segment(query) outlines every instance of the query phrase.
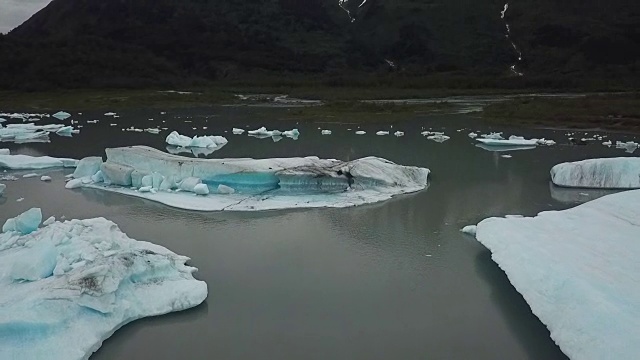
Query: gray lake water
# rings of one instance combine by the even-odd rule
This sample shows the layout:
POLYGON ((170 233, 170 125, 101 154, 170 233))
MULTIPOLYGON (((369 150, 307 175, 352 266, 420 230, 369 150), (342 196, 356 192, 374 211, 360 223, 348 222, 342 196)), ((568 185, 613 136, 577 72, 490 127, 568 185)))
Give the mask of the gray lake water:
MULTIPOLYGON (((534 215, 541 211, 566 209, 603 193, 560 189, 549 185, 549 169, 557 163, 595 157, 630 156, 621 150, 605 148, 598 142, 584 146, 568 146, 566 131, 489 128, 473 115, 444 115, 412 116, 392 126, 384 122, 360 125, 368 135, 354 135, 359 124, 350 124, 348 118, 322 123, 279 120, 286 109, 268 109, 223 107, 172 111, 164 115, 154 110, 122 111, 116 120, 89 113, 73 117, 83 125, 81 134, 68 139, 52 135, 50 144, 9 145, 13 153, 74 157, 104 154, 104 148, 142 144, 164 149, 165 130, 159 135, 121 131, 127 127, 165 126, 188 135, 218 134, 227 136, 229 144, 209 157, 281 157, 314 155, 345 160, 374 155, 402 164, 426 167, 433 171, 429 189, 374 205, 343 209, 324 209, 243 213, 201 213, 178 210, 148 201, 92 190, 64 190, 64 176, 69 170, 35 171, 53 176, 53 183, 44 183, 36 178, 5 182, 8 187, 0 203, 0 222, 34 206, 42 207, 44 216, 75 218, 106 217, 134 239, 150 241, 192 258, 191 264, 199 269, 196 277, 207 282, 210 295, 203 305, 185 312, 134 322, 117 331, 91 359, 546 359, 565 359, 545 328, 483 247, 458 229, 491 216, 513 214, 534 215), (558 141, 556 146, 510 152, 512 159, 477 147, 467 136, 470 130, 497 130, 528 137, 544 137, 558 141), (262 126, 284 130, 299 127, 302 136, 296 141, 286 138, 278 141, 231 135, 231 127, 254 128, 262 126), (419 135, 423 128, 446 132, 452 139, 440 145, 419 135), (375 136, 377 130, 406 131, 405 137, 375 136), (333 135, 323 137, 317 127, 333 130, 333 135), (101 119, 98 124, 85 124, 91 119, 101 119)), ((613 134, 613 140, 627 140, 633 137, 613 134)))

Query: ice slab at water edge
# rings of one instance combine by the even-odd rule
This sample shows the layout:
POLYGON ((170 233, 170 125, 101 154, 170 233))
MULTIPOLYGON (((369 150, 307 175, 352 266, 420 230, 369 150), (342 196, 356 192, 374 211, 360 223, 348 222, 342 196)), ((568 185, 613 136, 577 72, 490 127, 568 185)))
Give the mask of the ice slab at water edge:
POLYGON ((347 162, 322 159, 315 157, 267 159, 194 159, 168 154, 143 146, 107 149, 107 161, 100 166, 104 182, 84 179, 73 183, 73 187, 91 187, 153 200, 172 206, 187 209, 206 211, 233 210, 240 211, 311 207, 342 207, 359 205, 386 200, 395 195, 420 191, 427 187, 429 169, 397 165, 382 158, 370 157, 347 162), (201 182, 208 186, 210 195, 194 197, 194 186, 201 182), (153 181, 152 188, 159 191, 154 193, 136 191, 130 187, 138 188, 151 185, 148 179, 153 176, 158 179, 153 181))
POLYGON ((41 169, 57 167, 76 167, 78 160, 66 158, 57 158, 46 156, 36 157, 25 155, 0 155, 0 169, 26 170, 31 169, 41 169))
POLYGON ((492 258, 507 275, 514 287, 522 294, 534 313, 549 328, 551 336, 565 354, 574 359, 636 359, 640 350, 640 261, 640 190, 634 190, 606 196, 565 211, 544 212, 533 218, 490 218, 478 223, 476 238, 492 252, 492 258))
POLYGON ((551 169, 551 178, 554 184, 565 187, 576 187, 606 189, 631 189, 640 188, 640 158, 627 157, 615 158, 591 159, 582 161, 558 164, 551 169))
POLYGON ((75 360, 86 359, 101 346, 102 342, 124 325, 137 319, 184 310, 201 304, 207 296, 207 284, 192 277, 197 269, 185 265, 188 258, 174 253, 160 246, 131 239, 119 230, 117 225, 103 218, 57 222, 50 217, 45 227, 26 235, 15 232, 7 232, 0 235, 0 359, 18 359, 75 360))

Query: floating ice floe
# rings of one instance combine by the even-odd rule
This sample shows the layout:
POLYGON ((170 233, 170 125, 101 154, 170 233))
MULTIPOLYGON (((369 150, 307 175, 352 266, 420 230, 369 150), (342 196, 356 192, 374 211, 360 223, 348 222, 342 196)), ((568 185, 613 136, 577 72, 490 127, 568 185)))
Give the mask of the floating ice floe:
POLYGON ((394 136, 399 137, 401 137, 405 135, 405 133, 401 131, 396 131, 394 134, 394 136))
POLYGON ((331 135, 332 133, 332 131, 330 130, 322 130, 321 133, 323 135, 331 135))
POLYGON ((375 135, 382 136, 389 135, 390 132, 388 131, 379 131, 375 133, 377 134, 375 135))
POLYGON ((473 132, 472 132, 468 134, 468 138, 469 137, 473 139, 477 138, 478 136, 478 134, 473 132))
POLYGON ((11 141, 17 143, 44 142, 49 142, 49 133, 58 131, 66 127, 61 124, 40 125, 36 125, 32 123, 27 123, 25 124, 10 124, 5 127, 0 127, 0 141, 11 141))
POLYGON ((640 255, 640 221, 640 191, 628 191, 603 197, 565 211, 544 212, 533 218, 491 218, 478 223, 476 238, 492 252, 492 258, 508 276, 510 282, 522 294, 534 313, 549 329, 552 338, 570 359, 635 359, 640 351, 640 306, 640 264, 637 260, 640 255))
POLYGON ((73 128, 75 127, 71 126, 64 126, 56 131, 56 134, 62 136, 72 136, 72 134, 77 134, 81 131, 73 128))
MULTIPOLYGON (((348 162, 320 159, 316 157, 267 159, 193 159, 168 154, 143 146, 123 148, 107 149, 107 161, 100 165, 100 178, 94 179, 86 176, 66 183, 68 188, 89 187, 149 199, 175 207, 203 211, 219 211, 223 210, 244 211, 295 208, 324 207, 348 207, 386 200, 396 195, 418 191, 426 188, 429 169, 401 166, 380 158, 370 157, 348 162), (140 188, 148 186, 156 192, 140 192, 140 188), (205 194, 204 185, 209 189, 209 195, 205 194), (195 193, 205 195, 196 197, 195 193)), ((93 163, 98 159, 87 161, 93 163)))
POLYGON ((431 135, 427 136, 427 139, 430 140, 440 143, 442 143, 450 139, 450 137, 445 135, 443 134, 445 133, 437 132, 432 132, 431 135))
POLYGON ((57 158, 46 156, 36 157, 25 155, 0 155, 0 169, 28 170, 29 169, 40 169, 58 167, 76 167, 78 160, 65 158, 57 158))
POLYGON ((506 154, 505 155, 501 155, 502 158, 508 158, 506 159, 512 158, 512 155, 506 154))
POLYGON ((146 128, 144 131, 148 133, 155 134, 159 134, 161 130, 158 128, 146 128))
POLYGON ((175 146, 188 148, 192 147, 201 148, 216 148, 227 143, 227 139, 221 136, 204 136, 200 137, 196 136, 192 138, 182 135, 175 131, 173 131, 167 136, 166 140, 167 144, 175 146))
POLYGON ((237 128, 233 128, 232 131, 233 134, 236 135, 240 135, 244 134, 245 130, 243 129, 237 128))
POLYGON ((551 178, 553 183, 557 186, 607 189, 631 189, 640 188, 640 158, 627 157, 619 158, 591 159, 582 161, 558 164, 551 169, 551 178))
POLYGON ((22 120, 24 122, 29 120, 30 119, 37 118, 41 119, 49 116, 48 114, 28 113, 0 113, 0 123, 6 122, 6 118, 22 120))
POLYGON ((508 139, 481 138, 477 138, 476 140, 486 145, 493 146, 531 146, 544 145, 548 146, 555 145, 555 141, 551 140, 541 139, 525 139, 524 137, 516 136, 512 136, 508 139))
POLYGON ((114 112, 108 112, 103 115, 105 116, 107 116, 114 117, 118 115, 114 112))
POLYGON ((96 124, 100 121, 96 119, 97 120, 88 120, 87 123, 90 124, 96 124))
POLYGON ((296 140, 297 140, 300 134, 299 130, 297 129, 293 129, 291 130, 282 132, 282 135, 289 138, 296 140))
POLYGON ((639 147, 640 149, 640 144, 632 141, 624 142, 617 141, 616 144, 616 148, 619 149, 623 149, 628 153, 634 153, 639 147))
POLYGON ((52 178, 50 176, 44 175, 45 176, 41 176, 40 180, 44 182, 48 182, 52 181, 52 178))
POLYGON ((42 216, 40 209, 33 209, 7 222, 4 233, 0 235, 0 337, 0 359, 53 359, 76 360, 87 359, 121 326, 138 319, 183 310, 202 304, 208 292, 206 283, 194 279, 193 274, 197 269, 186 265, 187 257, 178 255, 161 246, 128 238, 115 224, 103 218, 57 222, 50 218, 44 228, 38 229, 42 216))
POLYGON ((358 130, 360 131, 356 131, 355 134, 358 135, 365 135, 366 133, 366 131, 358 130))
POLYGON ((39 175, 35 173, 27 173, 29 174, 25 174, 21 177, 26 178, 31 178, 36 177, 39 175))
POLYGON ((72 116, 72 115, 66 112, 62 111, 59 111, 51 116, 59 120, 65 120, 72 116))

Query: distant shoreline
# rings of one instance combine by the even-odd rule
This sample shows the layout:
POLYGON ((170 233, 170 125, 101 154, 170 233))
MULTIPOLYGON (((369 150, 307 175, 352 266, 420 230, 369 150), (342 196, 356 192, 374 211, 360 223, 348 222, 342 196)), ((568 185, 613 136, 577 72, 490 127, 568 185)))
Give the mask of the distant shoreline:
POLYGON ((272 87, 262 86, 248 87, 232 86, 171 90, 163 89, 125 90, 69 90, 42 92, 20 92, 10 91, 0 92, 0 112, 27 112, 84 111, 100 110, 109 111, 139 108, 156 108, 164 110, 225 105, 252 105, 270 103, 287 108, 286 118, 300 120, 325 120, 340 115, 347 115, 356 122, 367 122, 398 121, 410 116, 448 112, 456 106, 450 97, 461 96, 479 100, 523 95, 479 106, 483 120, 491 124, 515 126, 579 129, 596 129, 640 133, 640 92, 601 93, 575 92, 566 97, 545 96, 541 97, 528 97, 532 94, 558 94, 560 93, 535 89, 524 90, 484 89, 419 89, 320 87, 272 87), (413 102, 406 104, 401 101, 377 103, 366 100, 393 100, 430 99, 426 102, 413 102), (273 102, 277 95, 287 95, 282 102, 273 102), (243 95, 265 95, 254 98, 243 95), (311 100, 322 102, 321 106, 311 100))

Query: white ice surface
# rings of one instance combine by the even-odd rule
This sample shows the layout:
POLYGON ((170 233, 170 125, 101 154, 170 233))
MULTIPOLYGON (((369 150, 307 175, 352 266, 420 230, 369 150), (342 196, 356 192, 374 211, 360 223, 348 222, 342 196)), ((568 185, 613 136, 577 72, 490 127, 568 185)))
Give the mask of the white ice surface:
POLYGON ((25 155, 0 155, 0 169, 12 169, 16 170, 39 169, 58 167, 75 167, 79 160, 72 159, 48 157, 49 156, 36 157, 25 155))
POLYGON ((99 218, 95 219, 55 222, 29 235, 6 233, 0 235, 0 335, 0 359, 61 360, 75 360, 86 359, 101 346, 102 342, 122 326, 137 319, 188 309, 202 303, 208 294, 206 284, 193 278, 192 273, 197 269, 184 265, 188 258, 177 255, 160 246, 130 239, 112 222, 99 218), (21 277, 35 279, 31 281, 20 281, 21 277))
POLYGON ((571 359, 637 359, 640 349, 640 262, 640 191, 629 191, 603 197, 566 211, 544 212, 533 218, 490 218, 478 224, 476 238, 491 251, 493 259, 507 275, 511 283, 523 296, 533 311, 550 330, 552 338, 571 359))
POLYGON ((227 139, 221 136, 196 136, 192 138, 182 135, 175 131, 173 131, 167 136, 166 140, 167 144, 175 146, 189 148, 189 147, 200 148, 216 148, 227 143, 227 139))
POLYGON ((107 162, 102 165, 102 171, 108 180, 108 184, 92 181, 69 181, 68 187, 91 187, 149 199, 180 208, 205 211, 232 210, 241 211, 313 207, 338 207, 353 206, 385 200, 395 195, 414 192, 425 189, 427 185, 428 169, 398 165, 383 159, 372 157, 347 162, 321 159, 316 157, 268 159, 193 159, 168 154, 143 146, 107 149, 107 162), (154 173, 170 182, 153 188, 161 191, 155 194, 136 191, 130 186, 149 186, 143 175, 154 173), (194 197, 195 186, 202 182, 209 187, 210 192, 208 196, 194 197), (234 194, 229 194, 227 187, 233 189, 234 194), (179 187, 181 192, 174 191, 179 187))
POLYGON ((538 145, 538 139, 528 139, 516 138, 505 140, 486 138, 477 138, 476 140, 486 145, 493 146, 534 146, 538 145))
POLYGON ((567 187, 598 188, 603 189, 629 189, 640 188, 640 158, 626 157, 621 158, 615 158, 593 159, 575 162, 558 164, 551 169, 551 179, 555 185, 567 187))

